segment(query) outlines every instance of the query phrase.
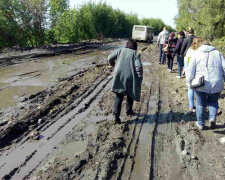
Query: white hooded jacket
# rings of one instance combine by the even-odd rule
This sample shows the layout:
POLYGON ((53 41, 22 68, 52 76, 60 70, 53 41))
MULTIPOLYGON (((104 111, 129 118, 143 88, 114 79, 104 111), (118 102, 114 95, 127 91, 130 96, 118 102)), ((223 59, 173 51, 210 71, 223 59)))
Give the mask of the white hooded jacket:
POLYGON ((196 52, 195 56, 192 58, 188 67, 188 71, 189 75, 188 80, 190 82, 195 78, 197 77, 204 76, 205 80, 204 82, 205 84, 204 86, 196 89, 196 91, 205 92, 211 94, 217 93, 222 91, 224 90, 224 86, 225 66, 225 60, 222 54, 217 50, 213 47, 208 45, 201 45, 196 52))
POLYGON ((157 44, 159 44, 163 45, 168 37, 168 31, 164 30, 161 32, 160 32, 159 36, 158 34, 157 44))

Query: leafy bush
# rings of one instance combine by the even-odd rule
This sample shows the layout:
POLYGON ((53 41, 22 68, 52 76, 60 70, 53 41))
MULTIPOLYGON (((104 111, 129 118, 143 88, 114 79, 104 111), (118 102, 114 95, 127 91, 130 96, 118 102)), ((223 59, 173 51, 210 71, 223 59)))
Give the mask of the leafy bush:
POLYGON ((218 39, 214 39, 212 43, 221 53, 222 51, 222 53, 225 57, 225 36, 223 37, 218 39))
POLYGON ((225 36, 225 5, 225 1, 223 0, 178 0, 178 11, 179 9, 178 16, 175 18, 176 22, 177 28, 179 31, 184 29, 185 28, 191 27, 195 30, 195 34, 198 36, 202 37, 204 39, 212 41, 212 40, 221 38, 225 36))
MULTIPOLYGON (((103 2, 96 3, 92 1, 83 4, 79 7, 73 9, 69 9, 69 1, 67 0, 0 0, 0 48, 16 46, 23 47, 29 46, 34 47, 60 42, 65 43, 72 43, 94 38, 100 39, 107 38, 126 38, 131 37, 133 25, 143 24, 151 26, 155 28, 155 34, 157 35, 166 24, 160 19, 156 19, 152 18, 139 20, 138 15, 136 14, 127 14, 118 9, 114 9, 110 6, 103 2)), ((166 26, 170 29, 173 29, 169 26, 166 26)))

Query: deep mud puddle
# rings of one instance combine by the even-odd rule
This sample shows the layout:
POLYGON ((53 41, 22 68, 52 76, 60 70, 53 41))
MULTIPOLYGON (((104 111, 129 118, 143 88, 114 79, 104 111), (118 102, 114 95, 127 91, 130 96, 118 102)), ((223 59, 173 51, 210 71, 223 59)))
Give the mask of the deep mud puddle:
POLYGON ((21 99, 18 97, 25 97, 34 94, 51 86, 56 83, 57 83, 58 79, 68 77, 74 74, 79 70, 92 67, 94 63, 95 64, 102 60, 106 60, 107 55, 109 54, 116 48, 124 45, 124 41, 118 42, 111 43, 97 49, 89 49, 76 52, 72 54, 68 54, 42 58, 35 58, 31 60, 25 60, 21 63, 3 67, 0 67, 0 99, 1 103, 0 105, 0 109, 7 109, 5 108, 16 106, 21 99))

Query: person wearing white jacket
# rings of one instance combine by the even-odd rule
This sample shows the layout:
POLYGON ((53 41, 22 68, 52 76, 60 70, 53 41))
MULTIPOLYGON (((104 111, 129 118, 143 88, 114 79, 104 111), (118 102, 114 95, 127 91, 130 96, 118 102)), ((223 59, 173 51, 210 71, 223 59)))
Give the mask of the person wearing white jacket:
POLYGON ((162 49, 164 44, 168 37, 169 33, 166 28, 165 26, 163 29, 164 30, 160 32, 158 36, 157 43, 158 47, 160 47, 160 53, 159 60, 159 64, 164 64, 165 62, 165 58, 166 58, 165 54, 162 49))
POLYGON ((225 60, 222 54, 207 42, 203 42, 196 52, 196 55, 192 59, 188 67, 188 74, 189 72, 188 82, 190 83, 195 77, 204 76, 204 86, 195 89, 196 97, 196 115, 197 119, 196 126, 201 130, 205 129, 204 109, 207 105, 209 108, 209 128, 214 129, 216 125, 216 117, 218 109, 218 100, 221 93, 224 89, 225 69, 225 60))
POLYGON ((188 50, 184 59, 184 63, 186 78, 186 82, 188 89, 188 108, 189 108, 187 113, 188 115, 193 113, 194 111, 195 113, 194 104, 194 90, 190 87, 190 83, 188 81, 189 77, 188 68, 190 62, 194 57, 196 53, 197 48, 199 47, 201 42, 202 42, 202 39, 198 37, 195 37, 190 48, 188 50))

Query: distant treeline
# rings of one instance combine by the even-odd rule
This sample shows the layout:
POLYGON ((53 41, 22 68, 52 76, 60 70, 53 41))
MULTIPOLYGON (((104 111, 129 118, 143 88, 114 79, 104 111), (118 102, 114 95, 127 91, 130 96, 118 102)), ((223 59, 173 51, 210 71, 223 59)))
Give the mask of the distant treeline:
POLYGON ((175 18, 178 30, 183 30, 184 28, 191 27, 195 30, 197 36, 199 36, 206 40, 208 40, 212 41, 214 45, 225 53, 225 0, 178 0, 178 4, 179 12, 177 17, 175 18))
MULTIPOLYGON (((139 19, 137 14, 127 14, 118 9, 114 9, 104 2, 96 3, 92 2, 86 3, 77 8, 69 9, 69 0, 0 0, 0 48, 17 46, 18 47, 35 47, 57 43, 71 43, 78 42, 82 40, 92 39, 113 38, 124 38, 131 37, 133 25, 137 24, 148 25, 154 27, 156 36, 166 24, 160 19, 148 18, 150 19, 139 19)), ((167 26, 169 31, 174 31, 173 27, 167 26)))

